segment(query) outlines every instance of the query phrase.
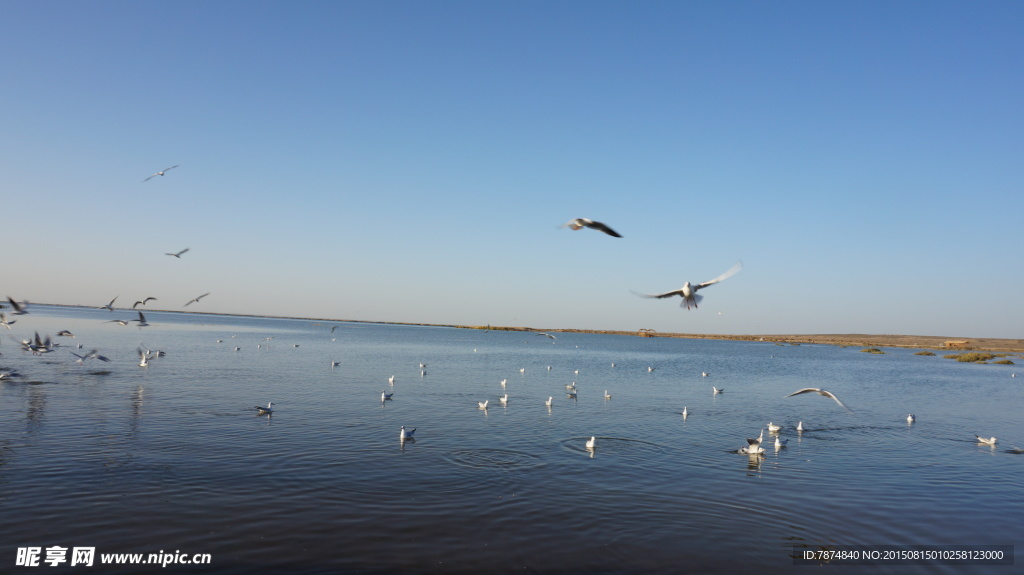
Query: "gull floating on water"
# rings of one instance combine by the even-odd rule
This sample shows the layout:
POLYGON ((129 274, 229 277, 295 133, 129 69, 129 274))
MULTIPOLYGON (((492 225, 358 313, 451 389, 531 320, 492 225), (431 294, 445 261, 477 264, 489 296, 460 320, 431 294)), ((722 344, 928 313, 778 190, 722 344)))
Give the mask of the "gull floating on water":
POLYGON ((193 303, 197 303, 203 298, 211 294, 208 292, 196 297, 189 301, 184 304, 184 308, 193 303))
POLYGON ((769 432, 776 433, 782 429, 783 427, 782 425, 778 425, 774 424, 770 421, 767 426, 769 432))
POLYGON ((720 389, 714 386, 713 387, 713 395, 715 395, 720 394, 724 392, 724 389, 720 389))
POLYGON ((604 399, 611 399, 611 394, 609 394, 607 390, 605 390, 604 397, 604 399))
MULTIPOLYGON (((763 454, 765 450, 761 446, 762 438, 747 438, 748 445, 739 449, 738 452, 742 454, 754 455, 763 454)), ((762 437, 763 435, 763 429, 762 431, 762 437)))
POLYGON ((395 375, 391 375, 388 379, 388 381, 390 385, 394 385, 395 379, 395 375))
POLYGON ((685 307, 689 310, 691 306, 696 310, 703 297, 695 292, 697 291, 724 280, 730 277, 742 269, 742 261, 737 261, 729 270, 717 277, 709 281, 694 285, 686 281, 680 289, 675 290, 659 294, 641 294, 633 291, 633 293, 642 297, 651 298, 665 298, 672 297, 677 295, 682 297, 680 307, 685 307))
POLYGON ((842 407, 849 412, 853 412, 845 405, 831 392, 817 388, 804 388, 788 395, 784 397, 790 397, 806 393, 816 393, 823 396, 831 398, 842 407))
POLYGON ((687 407, 684 406, 684 408, 682 412, 682 416, 684 419, 688 417, 688 412, 687 407))
POLYGON ((705 371, 702 371, 702 377, 707 377, 708 375, 709 374, 705 371))
POLYGON ((270 401, 266 407, 256 406, 253 407, 258 411, 258 415, 272 414, 273 410, 272 407, 273 403, 270 401))
POLYGON ((500 397, 499 396, 499 400, 502 405, 503 406, 507 406, 508 400, 508 395, 507 393, 500 397))
POLYGON ((976 435, 977 441, 984 444, 989 445, 995 445, 997 441, 997 438, 993 437, 988 438, 984 438, 976 435))
POLYGON ((553 403, 553 398, 554 397, 550 396, 549 397, 545 403, 546 406, 548 407, 552 407, 553 403))
POLYGON ((802 421, 800 421, 797 426, 796 429, 797 431, 802 433, 804 430, 802 423, 802 421))
POLYGON ((175 165, 170 167, 154 173, 148 177, 143 180, 143 182, 147 181, 157 176, 164 176, 166 172, 170 170, 180 166, 181 165, 175 165))
POLYGON ((915 415, 913 414, 908 414, 906 421, 909 423, 913 423, 916 419, 915 415))
POLYGON ((586 448, 589 449, 594 449, 596 446, 596 438, 597 437, 593 436, 586 442, 586 448))
POLYGON ((190 248, 184 248, 186 249, 180 251, 176 253, 165 253, 165 255, 171 256, 180 259, 181 255, 185 254, 186 252, 190 251, 190 248))
POLYGON ((606 224, 585 218, 576 218, 559 227, 570 227, 572 230, 577 231, 585 227, 597 230, 613 237, 621 238, 622 236, 606 225, 606 224))
POLYGON ((413 436, 416 430, 416 428, 406 431, 405 426, 401 426, 400 431, 400 440, 404 441, 409 439, 413 439, 413 436))
POLYGON ((779 450, 786 446, 788 442, 788 439, 783 440, 776 436, 774 446, 776 450, 779 450))
POLYGON ((386 393, 386 392, 382 390, 381 395, 381 401, 383 402, 388 400, 392 400, 393 393, 386 393))
POLYGON ((482 402, 478 402, 478 408, 481 409, 486 410, 488 406, 489 400, 486 400, 482 402))

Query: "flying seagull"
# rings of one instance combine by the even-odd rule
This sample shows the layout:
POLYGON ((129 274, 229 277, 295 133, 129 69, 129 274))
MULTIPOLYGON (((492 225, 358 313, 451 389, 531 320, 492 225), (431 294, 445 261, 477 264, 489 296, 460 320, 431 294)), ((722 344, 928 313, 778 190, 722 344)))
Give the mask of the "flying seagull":
POLYGON ((737 261, 729 270, 717 277, 709 281, 694 285, 686 281, 680 289, 675 290, 659 294, 640 294, 634 291, 633 293, 642 297, 653 298, 665 298, 672 297, 677 295, 683 297, 679 307, 685 307, 689 310, 691 306, 696 310, 703 297, 695 292, 699 290, 727 279, 738 272, 742 269, 742 261, 737 261))
POLYGON ((138 312, 138 316, 139 315, 138 319, 132 320, 129 321, 134 321, 138 322, 138 326, 141 327, 149 326, 151 324, 148 324, 142 312, 138 312))
POLYGON ((97 349, 93 349, 84 355, 80 355, 73 352, 70 352, 77 357, 76 363, 80 365, 84 364, 85 361, 92 358, 105 362, 110 362, 109 358, 99 354, 97 349))
POLYGON ((114 298, 107 304, 96 309, 108 309, 109 311, 113 311, 113 305, 116 300, 118 296, 114 298))
POLYGON ((2 325, 8 329, 12 329, 9 325, 16 323, 17 320, 8 320, 2 312, 0 312, 0 325, 2 325))
POLYGON ((621 235, 603 223, 584 218, 576 218, 559 227, 569 227, 573 230, 579 230, 585 227, 601 231, 602 232, 613 237, 621 238, 621 235))
POLYGON ((190 251, 190 247, 185 249, 180 251, 181 252, 173 253, 165 253, 165 255, 173 256, 174 257, 180 259, 181 255, 182 255, 187 252, 190 251))
POLYGON ((179 166, 180 165, 175 165, 160 171, 154 173, 142 181, 144 182, 149 180, 157 176, 164 176, 166 172, 179 166))
POLYGON ((210 294, 210 292, 207 292, 191 300, 185 304, 183 305, 186 307, 191 304, 194 303, 198 303, 200 299, 204 298, 210 294))
POLYGON ((804 388, 784 397, 789 397, 806 393, 815 393, 832 399, 842 407, 849 412, 853 412, 846 406, 831 392, 817 388, 804 388))
POLYGON ((20 304, 14 301, 12 297, 8 296, 8 301, 11 307, 14 311, 11 312, 11 315, 24 315, 28 313, 25 309, 28 305, 28 301, 24 301, 20 304))
POLYGON ((136 301, 131 308, 134 309, 139 305, 145 305, 151 300, 155 300, 158 298, 152 297, 148 297, 143 300, 136 301))

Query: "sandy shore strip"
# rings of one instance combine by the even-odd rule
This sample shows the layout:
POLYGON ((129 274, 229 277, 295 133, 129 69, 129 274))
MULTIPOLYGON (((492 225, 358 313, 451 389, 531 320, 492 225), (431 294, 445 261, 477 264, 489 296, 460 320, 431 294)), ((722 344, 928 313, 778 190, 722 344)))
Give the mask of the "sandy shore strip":
POLYGON ((656 337, 745 341, 759 341, 786 344, 807 344, 872 347, 892 347, 934 350, 963 351, 1024 352, 1024 339, 973 338, 967 337, 899 335, 849 334, 733 335, 656 332, 652 330, 627 331, 581 330, 572 329, 478 326, 456 326, 480 329, 519 331, 535 331, 571 333, 594 333, 656 337))
MULTIPOLYGON (((985 351, 1005 353, 1010 352, 1024 353, 1024 339, 979 338, 948 336, 846 334, 776 335, 730 335, 657 332, 653 330, 641 329, 635 331, 495 326, 478 326, 341 319, 188 311, 153 309, 167 313, 237 317, 259 317, 302 320, 327 323, 342 322, 393 325, 412 325, 466 329, 536 332, 586 333, 697 339, 709 339, 743 341, 759 341, 786 344, 808 344, 875 347, 892 347, 957 351, 985 351)), ((93 306, 66 304, 43 303, 38 305, 94 309, 93 306)))

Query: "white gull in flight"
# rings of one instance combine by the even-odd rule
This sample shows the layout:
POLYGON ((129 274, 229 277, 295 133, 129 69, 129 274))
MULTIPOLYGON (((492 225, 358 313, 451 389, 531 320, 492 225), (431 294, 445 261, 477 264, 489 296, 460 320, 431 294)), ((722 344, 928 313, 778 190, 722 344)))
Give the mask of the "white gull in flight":
POLYGON ((665 298, 672 297, 677 295, 683 297, 679 307, 685 307, 689 310, 691 306, 696 310, 699 302, 704 298, 696 292, 697 291, 724 280, 730 277, 742 269, 742 261, 737 261, 729 270, 717 277, 709 281, 694 285, 689 282, 685 282, 681 288, 660 294, 641 294, 637 292, 632 292, 639 296, 649 298, 665 298))

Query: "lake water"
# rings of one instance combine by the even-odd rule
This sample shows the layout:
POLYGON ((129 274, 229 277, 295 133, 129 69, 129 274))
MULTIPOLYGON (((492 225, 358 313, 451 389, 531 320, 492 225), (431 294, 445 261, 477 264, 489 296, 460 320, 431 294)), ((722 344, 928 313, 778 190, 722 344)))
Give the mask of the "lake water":
MULTIPOLYGON (((820 572, 820 567, 794 564, 793 554, 833 546, 924 545, 1016 545, 1024 540, 1024 457, 1009 450, 1024 443, 1022 377, 1010 377, 1019 366, 965 364, 894 348, 875 356, 855 348, 565 333, 553 340, 531 333, 150 312, 148 328, 105 322, 131 312, 37 306, 7 333, 15 339, 67 329, 76 334, 54 352, 34 357, 7 337, 0 347, 0 369, 15 369, 21 375, 0 381, 0 572, 34 572, 15 565, 19 547, 95 547, 97 566, 105 553, 210 554, 209 565, 168 565, 168 573, 551 573, 820 572), (767 431, 763 458, 735 453, 772 420, 789 446, 776 451, 767 431), (783 397, 803 387, 822 387, 837 394, 854 413, 817 394, 783 397), (112 359, 76 364, 71 353, 79 343, 112 359), (137 346, 167 352, 140 368, 137 346), (273 401, 273 416, 259 416, 253 406, 273 401), (995 448, 976 443, 975 434, 1000 438, 995 448), (402 426, 417 429, 414 442, 399 441, 402 426), (576 381, 579 398, 568 399, 564 386, 576 381), (593 452, 583 445, 596 436, 593 452), (395 394, 382 404, 381 391, 395 394)), ((844 573, 1010 573, 1014 566, 885 564, 833 567, 844 573)), ((107 566, 91 571, 152 572, 153 567, 107 566)), ((88 572, 91 568, 66 564, 42 572, 88 572)))

